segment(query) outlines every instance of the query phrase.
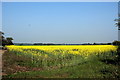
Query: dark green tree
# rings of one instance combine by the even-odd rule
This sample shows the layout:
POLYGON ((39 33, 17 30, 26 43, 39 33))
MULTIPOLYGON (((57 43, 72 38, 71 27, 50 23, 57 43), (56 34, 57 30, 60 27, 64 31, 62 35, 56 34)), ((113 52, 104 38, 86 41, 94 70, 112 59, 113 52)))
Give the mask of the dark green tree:
POLYGON ((13 38, 12 37, 8 37, 6 38, 7 42, 7 45, 13 45, 13 41, 12 43, 13 38))
POLYGON ((115 41, 111 44, 116 45, 120 45, 120 41, 115 41))
POLYGON ((13 45, 13 41, 12 43, 13 38, 12 37, 8 37, 6 38, 2 35, 4 35, 4 33, 0 31, 0 46, 11 45, 13 45))

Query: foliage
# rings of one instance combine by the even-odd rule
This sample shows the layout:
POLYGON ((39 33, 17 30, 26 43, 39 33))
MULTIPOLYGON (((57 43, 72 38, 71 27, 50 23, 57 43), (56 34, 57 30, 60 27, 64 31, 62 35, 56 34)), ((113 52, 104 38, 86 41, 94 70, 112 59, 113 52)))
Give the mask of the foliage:
POLYGON ((4 33, 0 31, 0 45, 4 46, 7 45, 13 45, 13 41, 12 43, 13 38, 12 37, 8 37, 6 39, 3 35, 5 34, 4 33))
POLYGON ((120 41, 115 41, 111 44, 116 45, 120 45, 120 41))

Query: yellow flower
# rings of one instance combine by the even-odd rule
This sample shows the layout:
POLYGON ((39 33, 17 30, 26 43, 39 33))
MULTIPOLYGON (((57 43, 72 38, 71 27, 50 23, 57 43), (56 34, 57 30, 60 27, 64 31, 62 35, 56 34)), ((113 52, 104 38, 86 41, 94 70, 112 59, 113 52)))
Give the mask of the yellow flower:
POLYGON ((41 56, 42 58, 42 56, 46 58, 50 56, 48 55, 48 54, 57 55, 59 54, 60 55, 61 53, 61 56, 65 56, 67 54, 80 55, 84 56, 88 56, 92 54, 97 55, 98 53, 101 54, 108 51, 117 51, 117 46, 109 45, 76 45, 78 46, 74 45, 63 45, 57 46, 59 45, 51 46, 18 46, 12 45, 10 46, 5 46, 10 50, 8 51, 13 51, 19 54, 23 54, 28 55, 39 56, 37 57, 41 56), (47 54, 46 54, 44 53, 49 53, 47 54))

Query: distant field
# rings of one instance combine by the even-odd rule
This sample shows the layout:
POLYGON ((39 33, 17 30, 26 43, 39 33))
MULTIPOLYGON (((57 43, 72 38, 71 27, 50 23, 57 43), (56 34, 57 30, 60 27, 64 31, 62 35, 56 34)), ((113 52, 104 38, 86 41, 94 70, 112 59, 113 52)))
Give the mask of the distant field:
POLYGON ((33 78, 118 78, 119 76, 117 61, 117 56, 118 58, 117 51, 118 46, 106 45, 71 45, 62 45, 58 46, 56 45, 54 46, 6 46, 8 49, 8 51, 3 54, 3 71, 6 75, 2 77, 9 78, 33 78))

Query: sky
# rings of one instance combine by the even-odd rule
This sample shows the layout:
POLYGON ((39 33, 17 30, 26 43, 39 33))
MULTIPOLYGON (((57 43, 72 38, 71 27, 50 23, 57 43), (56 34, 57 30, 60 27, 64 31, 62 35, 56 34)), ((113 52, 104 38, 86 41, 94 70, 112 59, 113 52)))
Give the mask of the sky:
POLYGON ((0 0, 3 2, 118 2, 120 0, 0 0))
POLYGON ((26 43, 27 42, 32 43, 36 42, 49 43, 84 43, 88 42, 92 43, 97 42, 112 42, 118 38, 118 32, 116 26, 115 28, 115 23, 114 18, 115 20, 118 16, 118 9, 117 2, 3 2, 2 5, 2 30, 5 34, 6 37, 13 37, 13 42, 18 43, 18 42, 22 42, 26 43))
POLYGON ((0 32, 2 29, 2 2, 0 2, 0 32))

